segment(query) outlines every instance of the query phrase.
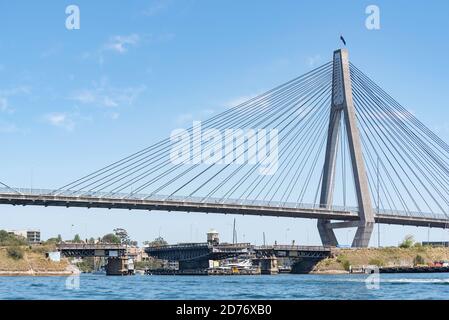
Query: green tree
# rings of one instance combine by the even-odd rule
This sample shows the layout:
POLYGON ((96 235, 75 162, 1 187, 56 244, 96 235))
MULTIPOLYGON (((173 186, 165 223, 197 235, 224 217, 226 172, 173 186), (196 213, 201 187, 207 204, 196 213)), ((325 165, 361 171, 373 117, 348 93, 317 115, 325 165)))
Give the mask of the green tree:
POLYGON ((82 242, 81 238, 80 238, 79 234, 76 234, 74 237, 73 242, 78 243, 82 242))
POLYGON ((144 244, 152 247, 156 247, 168 245, 168 242, 166 241, 161 237, 157 237, 155 240, 151 241, 145 241, 144 244))
POLYGON ((403 242, 398 246, 401 248, 410 248, 414 245, 415 241, 413 236, 412 235, 408 235, 404 238, 403 242))
POLYGON ((58 238, 54 237, 50 238, 45 241, 45 244, 58 244, 59 242, 58 238))
POLYGON ((62 242, 63 241, 61 235, 59 234, 58 233, 57 237, 52 237, 48 239, 47 239, 45 243, 48 244, 57 244, 62 242))
POLYGON ((11 234, 4 230, 0 230, 0 245, 3 246, 15 246, 26 245, 27 243, 26 239, 22 237, 11 234))
POLYGON ((113 233, 109 233, 109 234, 104 235, 101 240, 102 242, 106 243, 121 244, 121 239, 114 234, 113 233))
POLYGON ((127 245, 131 245, 131 240, 129 236, 127 231, 125 229, 121 228, 117 228, 113 230, 116 236, 120 239, 121 243, 122 244, 127 245))

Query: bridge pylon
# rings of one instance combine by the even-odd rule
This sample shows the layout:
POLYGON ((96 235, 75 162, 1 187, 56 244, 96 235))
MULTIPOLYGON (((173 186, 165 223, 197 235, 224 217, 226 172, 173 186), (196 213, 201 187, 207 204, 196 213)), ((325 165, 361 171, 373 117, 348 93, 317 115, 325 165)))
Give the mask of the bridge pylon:
POLYGON ((333 60, 332 95, 332 102, 329 120, 328 133, 322 183, 321 188, 320 207, 329 209, 332 207, 335 184, 336 168, 336 164, 341 126, 341 119, 344 118, 345 131, 348 144, 355 186, 356 196, 359 209, 359 221, 334 223, 329 220, 318 219, 318 229, 323 245, 337 246, 338 242, 333 229, 355 227, 357 228, 356 234, 351 247, 367 247, 374 227, 374 217, 365 165, 363 157, 359 131, 355 111, 352 93, 352 84, 350 74, 348 50, 344 49, 339 49, 334 52, 333 60))

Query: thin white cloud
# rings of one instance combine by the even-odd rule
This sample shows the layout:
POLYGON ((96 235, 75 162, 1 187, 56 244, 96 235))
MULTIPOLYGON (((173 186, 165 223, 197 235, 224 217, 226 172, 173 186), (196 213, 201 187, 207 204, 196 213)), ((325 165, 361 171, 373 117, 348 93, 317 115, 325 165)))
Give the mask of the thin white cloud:
POLYGON ((121 54, 127 52, 130 47, 134 47, 138 44, 140 40, 140 36, 137 34, 133 34, 129 35, 118 35, 111 37, 111 39, 105 44, 104 49, 107 50, 111 50, 121 54))
POLYGON ((252 99, 258 95, 259 94, 252 94, 248 95, 245 95, 238 97, 232 99, 226 102, 225 105, 227 107, 234 107, 242 104, 252 99))
POLYGON ((103 105, 107 107, 116 107, 118 106, 118 102, 112 98, 108 96, 105 96, 103 99, 103 105))
POLYGON ((4 97, 0 97, 0 111, 3 112, 7 111, 9 108, 8 104, 9 104, 7 99, 4 97))
POLYGON ((19 131, 18 127, 15 124, 7 122, 0 121, 0 133, 15 133, 19 131))
POLYGON ((210 118, 212 115, 216 113, 216 110, 210 108, 204 109, 198 111, 194 113, 182 113, 178 115, 175 119, 175 124, 180 126, 184 126, 190 124, 190 125, 194 122, 192 121, 198 120, 198 121, 210 118))
POLYGON ((164 11, 170 6, 171 2, 170 0, 155 0, 157 1, 152 1, 152 2, 148 7, 143 10, 143 14, 147 16, 154 16, 159 14, 164 11))
POLYGON ((114 120, 117 120, 119 118, 120 114, 117 112, 114 112, 110 113, 110 118, 114 120))
POLYGON ((178 125, 182 126, 187 124, 193 121, 194 117, 192 113, 185 113, 178 115, 175 120, 175 123, 178 125))
POLYGON ((30 87, 26 86, 17 86, 9 89, 1 90, 0 91, 0 96, 13 96, 21 94, 29 94, 31 91, 30 87))
POLYGON ((140 35, 134 33, 129 35, 119 35, 111 36, 108 41, 100 45, 96 50, 92 51, 86 51, 81 54, 80 57, 83 60, 97 60, 99 65, 102 66, 105 61, 105 56, 107 52, 111 52, 116 53, 123 55, 132 47, 136 47, 140 43, 142 39, 140 35))
POLYGON ((51 113, 44 116, 44 120, 49 124, 56 127, 62 128, 68 131, 73 131, 75 127, 76 124, 72 114, 66 113, 51 113))
POLYGON ((224 108, 229 108, 237 106, 257 96, 259 94, 252 94, 250 95, 245 95, 231 99, 223 103, 219 103, 220 106, 216 108, 207 108, 199 110, 194 112, 188 113, 182 113, 175 117, 174 123, 179 126, 191 125, 193 121, 198 120, 198 121, 207 119, 215 114, 227 110, 224 108))
POLYGON ((30 88, 26 86, 19 86, 11 88, 8 89, 0 90, 0 112, 7 113, 14 113, 15 109, 11 107, 9 99, 12 97, 20 95, 25 95, 30 93, 30 88))
POLYGON ((79 90, 71 94, 69 98, 70 99, 83 104, 100 106, 108 108, 114 108, 124 106, 128 106, 133 105, 138 96, 143 93, 147 88, 143 85, 134 87, 122 88, 114 88, 109 86, 103 81, 98 85, 93 88, 79 90))
POLYGON ((104 43, 99 46, 100 47, 93 51, 85 51, 80 55, 80 59, 85 60, 96 60, 101 67, 105 63, 106 59, 108 53, 115 53, 121 55, 125 55, 131 48, 135 48, 143 44, 153 44, 170 42, 175 38, 175 34, 170 32, 159 34, 156 35, 152 34, 145 34, 141 35, 136 33, 128 34, 130 35, 116 35, 112 36, 104 43))
POLYGON ((81 90, 71 96, 71 99, 82 103, 85 104, 93 103, 95 102, 97 98, 95 94, 90 90, 81 90))
POLYGON ((55 45, 42 52, 40 55, 41 58, 46 59, 44 58, 49 58, 53 56, 57 55, 62 52, 63 47, 62 44, 58 44, 56 45, 55 45))

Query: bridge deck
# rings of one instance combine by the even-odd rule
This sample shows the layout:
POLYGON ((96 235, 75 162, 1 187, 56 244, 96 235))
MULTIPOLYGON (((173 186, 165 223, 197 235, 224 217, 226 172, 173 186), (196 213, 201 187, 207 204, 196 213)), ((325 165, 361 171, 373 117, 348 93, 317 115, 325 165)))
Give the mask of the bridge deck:
POLYGON ((58 250, 126 250, 126 247, 120 244, 102 243, 95 244, 75 243, 62 243, 57 245, 58 250))
MULTIPOLYGON (((180 199, 163 199, 143 197, 135 198, 78 195, 69 191, 62 194, 56 195, 51 192, 35 192, 37 191, 15 193, 8 189, 6 193, 3 189, 0 193, 0 204, 19 205, 26 206, 30 205, 39 206, 102 208, 113 209, 174 211, 249 215, 283 217, 336 220, 345 221, 355 221, 359 220, 357 209, 334 208, 330 209, 315 207, 313 205, 289 204, 268 205, 255 202, 242 202, 232 201, 220 202, 216 201, 204 202, 194 199, 190 200, 180 199)), ((439 228, 449 228, 449 219, 442 215, 417 213, 389 212, 382 211, 374 217, 377 223, 401 225, 421 226, 439 228)))
POLYGON ((126 252, 126 247, 120 244, 95 244, 73 243, 62 243, 57 245, 57 249, 66 257, 112 257, 125 256, 126 252))

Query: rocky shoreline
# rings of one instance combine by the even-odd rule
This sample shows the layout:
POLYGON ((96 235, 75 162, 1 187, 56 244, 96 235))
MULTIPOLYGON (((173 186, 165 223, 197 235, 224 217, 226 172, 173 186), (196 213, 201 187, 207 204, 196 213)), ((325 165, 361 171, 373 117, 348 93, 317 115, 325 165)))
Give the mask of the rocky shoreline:
POLYGON ((337 249, 334 250, 332 256, 317 263, 311 271, 312 274, 349 274, 351 269, 355 273, 359 273, 359 269, 362 269, 367 266, 372 266, 382 268, 407 268, 419 265, 426 266, 431 265, 437 261, 449 261, 449 248, 439 247, 432 247, 414 246, 409 248, 388 247, 382 248, 337 249))

